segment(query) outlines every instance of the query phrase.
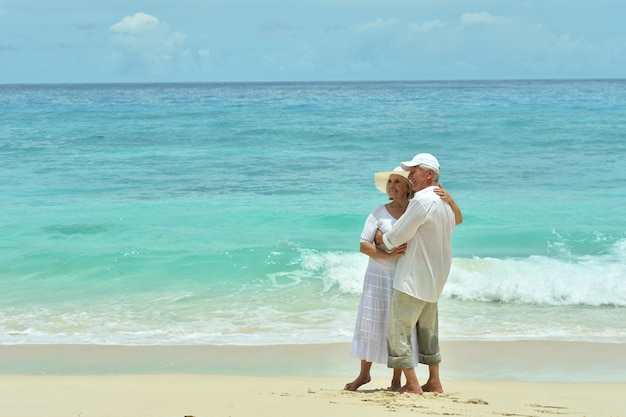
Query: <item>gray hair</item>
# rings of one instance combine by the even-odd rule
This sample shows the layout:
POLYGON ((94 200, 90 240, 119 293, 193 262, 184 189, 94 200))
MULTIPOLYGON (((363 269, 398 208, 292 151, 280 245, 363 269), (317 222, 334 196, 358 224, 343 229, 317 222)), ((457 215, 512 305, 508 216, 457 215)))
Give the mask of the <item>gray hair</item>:
POLYGON ((433 179, 435 183, 438 183, 439 182, 440 174, 439 170, 433 167, 423 164, 422 164, 418 166, 423 172, 433 171, 433 179))

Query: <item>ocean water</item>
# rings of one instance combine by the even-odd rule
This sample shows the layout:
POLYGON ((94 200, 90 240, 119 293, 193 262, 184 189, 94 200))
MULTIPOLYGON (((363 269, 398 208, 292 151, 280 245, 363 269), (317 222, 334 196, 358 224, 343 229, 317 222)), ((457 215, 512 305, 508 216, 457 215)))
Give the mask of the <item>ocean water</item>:
POLYGON ((59 85, 0 85, 0 344, 86 343, 135 345, 224 344, 248 345, 350 342, 367 258, 358 252, 360 232, 371 209, 387 200, 373 185, 373 172, 389 170, 421 151, 436 154, 442 165, 442 184, 452 193, 464 213, 464 223, 455 229, 453 267, 440 304, 441 340, 500 340, 545 339, 626 343, 626 80, 524 81, 59 85))

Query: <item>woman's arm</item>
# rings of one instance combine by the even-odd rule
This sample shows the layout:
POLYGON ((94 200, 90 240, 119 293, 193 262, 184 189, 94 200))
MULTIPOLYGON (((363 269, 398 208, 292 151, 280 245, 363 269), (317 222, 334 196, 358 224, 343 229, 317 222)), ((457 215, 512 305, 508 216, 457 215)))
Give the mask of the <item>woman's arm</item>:
POLYGON ((360 252, 370 257, 375 258, 384 258, 391 259, 403 256, 406 250, 406 244, 400 246, 388 252, 384 250, 377 248, 373 243, 367 242, 360 242, 360 252))
POLYGON ((455 225, 461 224, 463 220, 462 213, 460 209, 450 194, 444 189, 442 184, 439 184, 438 187, 433 190, 437 194, 445 201, 449 204, 453 211, 455 216, 455 225))

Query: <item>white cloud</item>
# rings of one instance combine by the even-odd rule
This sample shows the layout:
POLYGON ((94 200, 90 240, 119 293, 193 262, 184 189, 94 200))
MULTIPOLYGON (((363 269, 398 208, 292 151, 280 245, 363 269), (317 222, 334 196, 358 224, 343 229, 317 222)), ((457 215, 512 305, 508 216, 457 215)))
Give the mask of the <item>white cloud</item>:
POLYGON ((140 35, 157 29, 162 25, 158 18, 144 13, 139 12, 132 16, 126 16, 119 22, 111 26, 110 30, 115 33, 120 34, 136 34, 140 35))
POLYGON ((426 32, 440 28, 442 28, 445 26, 441 21, 437 20, 430 20, 432 21, 427 21, 422 23, 419 27, 421 31, 425 31, 426 32))
POLYGON ((154 16, 141 12, 124 18, 110 27, 111 41, 111 52, 107 59, 121 72, 131 74, 144 73, 155 75, 165 74, 172 71, 186 73, 197 70, 203 66, 209 55, 207 48, 197 49, 192 48, 186 34, 176 31, 172 31, 167 23, 154 16))
POLYGON ((465 13, 461 16, 461 20, 463 24, 469 25, 474 24, 490 24, 497 23, 500 19, 499 17, 493 16, 489 13, 485 12, 476 12, 472 13, 465 13))
POLYGON ((375 20, 370 22, 369 22, 362 26, 361 30, 377 30, 390 28, 397 27, 401 22, 397 19, 383 19, 379 18, 375 20))

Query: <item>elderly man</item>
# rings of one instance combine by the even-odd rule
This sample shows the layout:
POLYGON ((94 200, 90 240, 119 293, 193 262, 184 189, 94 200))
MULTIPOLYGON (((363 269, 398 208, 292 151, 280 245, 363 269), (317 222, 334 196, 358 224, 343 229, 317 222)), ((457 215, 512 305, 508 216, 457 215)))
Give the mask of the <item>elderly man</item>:
POLYGON ((388 368, 402 368, 406 379, 406 385, 399 392, 418 393, 425 391, 443 392, 439 374, 440 357, 438 335, 437 303, 449 274, 452 260, 452 233, 456 223, 460 223, 460 212, 454 201, 449 203, 441 199, 434 191, 438 184, 440 166, 438 161, 433 155, 426 153, 419 153, 410 161, 400 163, 403 169, 410 172, 409 176, 415 195, 402 216, 387 233, 378 236, 390 251, 407 242, 406 254, 399 259, 394 282, 394 291, 392 299, 387 336, 388 350, 388 368), (411 340, 411 330, 418 325, 418 343, 420 351, 420 362, 429 365, 429 378, 425 386, 420 386, 414 368, 411 340), (455 212, 459 214, 455 223, 455 212))

